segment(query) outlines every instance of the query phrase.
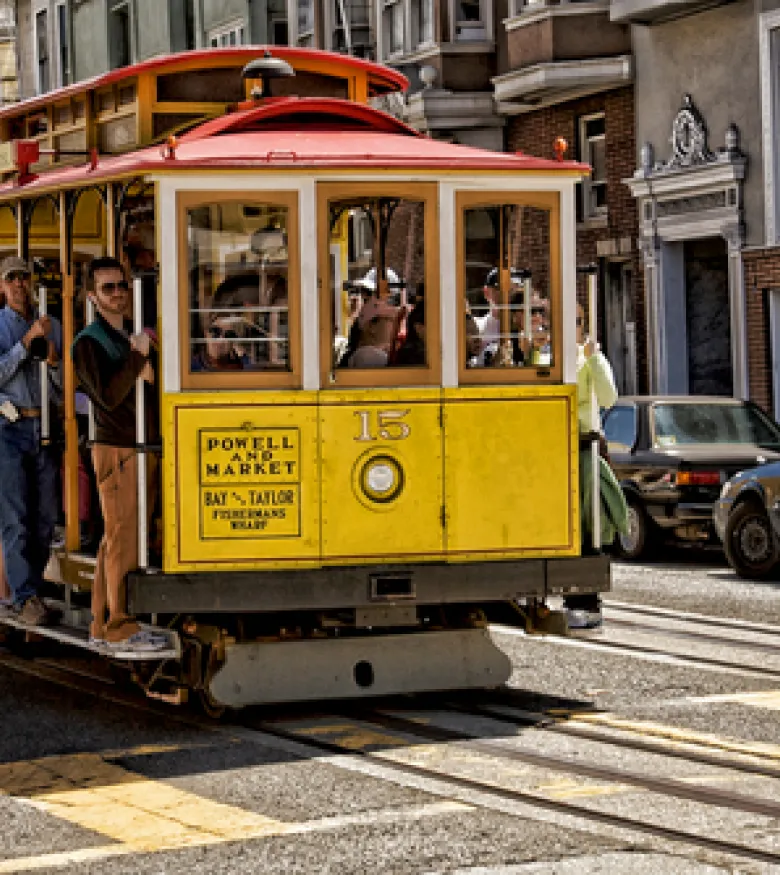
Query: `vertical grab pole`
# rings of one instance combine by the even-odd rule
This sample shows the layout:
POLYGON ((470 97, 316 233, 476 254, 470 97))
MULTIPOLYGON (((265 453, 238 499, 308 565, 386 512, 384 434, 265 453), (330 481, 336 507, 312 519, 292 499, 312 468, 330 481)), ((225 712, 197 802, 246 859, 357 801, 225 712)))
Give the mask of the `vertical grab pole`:
MULTIPOLYGON (((597 551, 602 550, 600 517, 601 513, 600 488, 600 455, 598 442, 594 441, 591 445, 591 452, 593 476, 592 493, 592 548, 597 551)), ((597 305, 597 274, 595 266, 591 266, 588 275, 589 335, 592 342, 597 346, 597 305)), ((592 422, 598 426, 599 420, 599 410, 595 387, 595 383, 592 383, 591 398, 592 422)))
MULTIPOLYGON (((40 362, 41 419, 41 439, 42 443, 48 443, 50 439, 50 418, 49 395, 49 379, 47 358, 40 362)), ((39 316, 43 317, 47 315, 47 291, 45 285, 40 285, 38 295, 38 304, 39 316)))
MULTIPOLYGON (((88 400, 88 439, 90 444, 94 443, 96 435, 95 417, 93 404, 91 400, 88 400)), ((88 296, 86 306, 86 315, 88 324, 94 322, 96 314, 95 305, 93 299, 88 296)))
MULTIPOLYGON (((138 515, 138 567, 145 570, 148 566, 147 459, 145 446, 146 442, 146 421, 144 379, 140 375, 136 382, 136 427, 137 461, 138 515)), ((134 331, 137 335, 143 332, 143 279, 137 276, 133 282, 133 301, 134 331)))
POLYGON ((534 353, 532 319, 532 308, 531 304, 532 288, 531 281, 532 275, 530 270, 525 270, 522 272, 523 282, 523 297, 524 319, 524 332, 529 341, 529 361, 525 363, 529 365, 533 364, 534 353))

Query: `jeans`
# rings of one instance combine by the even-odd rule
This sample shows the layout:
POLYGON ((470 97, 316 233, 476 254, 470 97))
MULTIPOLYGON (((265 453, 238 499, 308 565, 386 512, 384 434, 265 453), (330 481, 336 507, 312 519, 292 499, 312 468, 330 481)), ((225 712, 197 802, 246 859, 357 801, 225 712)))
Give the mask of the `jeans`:
POLYGON ((40 419, 22 419, 13 424, 0 417, 0 540, 2 544, 8 581, 14 603, 20 607, 31 597, 38 594, 50 553, 50 549, 57 511, 56 483, 57 469, 51 448, 40 446, 40 419))

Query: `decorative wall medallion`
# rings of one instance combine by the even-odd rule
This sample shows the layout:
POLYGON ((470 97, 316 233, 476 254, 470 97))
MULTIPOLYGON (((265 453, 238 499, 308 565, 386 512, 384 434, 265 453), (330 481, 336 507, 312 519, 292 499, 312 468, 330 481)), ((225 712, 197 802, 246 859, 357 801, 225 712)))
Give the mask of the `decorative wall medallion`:
POLYGON ((702 116, 693 104, 690 94, 685 94, 683 104, 673 122, 671 143, 673 152, 667 166, 671 168, 686 167, 715 160, 715 156, 709 151, 707 143, 707 130, 702 116))

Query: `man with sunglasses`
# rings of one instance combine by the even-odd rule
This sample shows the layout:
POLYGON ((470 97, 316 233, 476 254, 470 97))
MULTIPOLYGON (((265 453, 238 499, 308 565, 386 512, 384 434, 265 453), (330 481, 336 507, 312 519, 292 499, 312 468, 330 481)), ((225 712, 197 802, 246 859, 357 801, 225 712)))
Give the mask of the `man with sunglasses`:
POLYGON ((35 314, 30 291, 30 268, 22 258, 8 256, 0 266, 0 282, 6 303, 0 312, 0 541, 3 547, 11 601, 2 608, 33 627, 55 623, 58 615, 49 610, 40 597, 45 569, 48 564, 57 508, 57 467, 52 447, 41 440, 41 366, 48 361, 52 396, 55 400, 60 388, 59 359, 61 352, 61 327, 55 319, 35 314))
MULTIPOLYGON (((92 640, 110 650, 160 650, 166 646, 165 641, 142 630, 136 620, 127 613, 126 575, 138 566, 138 495, 136 437, 136 380, 143 376, 146 394, 147 444, 158 441, 156 388, 151 340, 147 333, 130 335, 125 329, 125 319, 130 311, 130 290, 121 263, 111 256, 94 259, 89 272, 92 288, 89 295, 96 307, 96 319, 75 338, 72 350, 75 371, 81 388, 92 401, 95 419, 95 436, 93 459, 104 526, 104 534, 99 549, 92 595, 92 640)), ((157 458, 149 453, 147 460, 149 495, 148 507, 151 511, 156 490, 157 458)))

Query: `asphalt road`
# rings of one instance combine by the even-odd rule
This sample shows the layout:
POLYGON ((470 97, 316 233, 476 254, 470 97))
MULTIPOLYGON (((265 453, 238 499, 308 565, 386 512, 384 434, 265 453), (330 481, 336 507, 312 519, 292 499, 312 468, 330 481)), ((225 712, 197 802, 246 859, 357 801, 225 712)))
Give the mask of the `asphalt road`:
POLYGON ((0 649, 0 872, 137 873, 512 873, 780 873, 780 585, 740 583, 714 555, 671 554, 654 564, 615 567, 604 629, 564 639, 527 637, 515 630, 493 629, 495 640, 512 658, 515 670, 507 690, 470 697, 434 696, 350 706, 255 710, 227 723, 211 724, 192 711, 142 699, 100 679, 99 664, 71 657, 64 672, 50 657, 23 658, 0 649))

